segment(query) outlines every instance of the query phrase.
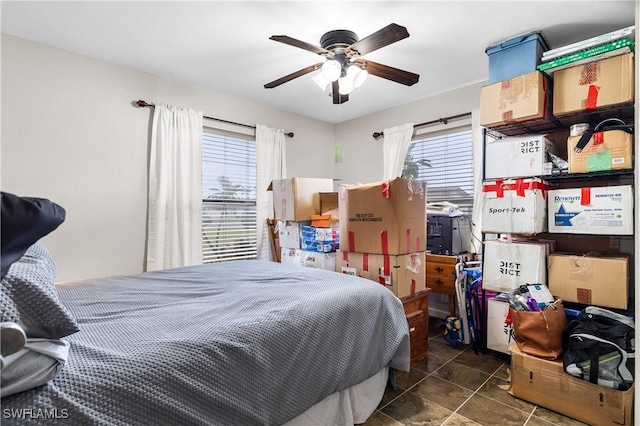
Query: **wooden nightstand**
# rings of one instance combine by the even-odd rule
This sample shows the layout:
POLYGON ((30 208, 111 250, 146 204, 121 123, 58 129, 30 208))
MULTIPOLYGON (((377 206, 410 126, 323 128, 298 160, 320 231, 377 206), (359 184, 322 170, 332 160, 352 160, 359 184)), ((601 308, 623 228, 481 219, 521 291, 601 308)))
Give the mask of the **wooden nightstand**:
POLYGON ((412 366, 426 358, 428 349, 429 319, 428 315, 429 295, 430 290, 426 289, 415 294, 401 298, 403 304, 406 317, 409 325, 410 337, 410 347, 411 359, 410 363, 412 366))
POLYGON ((449 296, 449 310, 451 316, 455 316, 455 266, 458 262, 458 258, 454 256, 426 254, 426 286, 431 289, 434 293, 445 294, 449 296))
POLYGON ((473 260, 474 254, 465 254, 457 256, 442 255, 426 253, 426 286, 431 289, 434 293, 445 294, 449 296, 449 310, 451 316, 455 316, 456 312, 455 271, 455 265, 462 260, 467 261, 473 260))

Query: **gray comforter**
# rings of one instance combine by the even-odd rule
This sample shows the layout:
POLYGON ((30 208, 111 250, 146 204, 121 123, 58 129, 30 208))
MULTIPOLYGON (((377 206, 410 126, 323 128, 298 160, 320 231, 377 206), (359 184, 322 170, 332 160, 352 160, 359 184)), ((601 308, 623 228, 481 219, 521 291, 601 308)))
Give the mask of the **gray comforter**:
POLYGON ((401 302, 387 289, 372 281, 318 269, 286 266, 278 263, 257 261, 237 261, 168 270, 135 275, 82 281, 58 286, 59 296, 78 320, 81 331, 67 338, 71 345, 69 359, 63 370, 46 385, 2 399, 3 424, 21 423, 30 420, 51 424, 57 419, 37 420, 38 414, 58 417, 59 424, 180 425, 195 424, 246 425, 279 425, 295 417, 330 394, 363 381, 385 366, 404 371, 409 370, 409 345, 408 328, 401 302), (6 409, 23 412, 25 419, 19 421, 8 418, 6 409))

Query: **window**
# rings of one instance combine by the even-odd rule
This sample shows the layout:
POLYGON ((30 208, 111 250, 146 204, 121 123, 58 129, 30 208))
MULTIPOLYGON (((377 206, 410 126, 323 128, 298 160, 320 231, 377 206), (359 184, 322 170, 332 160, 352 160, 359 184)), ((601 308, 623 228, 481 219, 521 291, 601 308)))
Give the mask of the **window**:
POLYGON ((460 128, 453 131, 440 132, 436 134, 431 134, 411 142, 405 163, 404 177, 413 177, 419 180, 427 182, 427 202, 434 202, 447 201, 459 206, 461 211, 466 215, 471 215, 473 204, 473 145, 472 130, 468 128, 460 128))
POLYGON ((207 263, 231 260, 256 258, 257 251, 256 200, 256 145, 253 137, 216 130, 205 129, 203 139, 203 207, 202 214, 203 236, 203 262, 207 263))

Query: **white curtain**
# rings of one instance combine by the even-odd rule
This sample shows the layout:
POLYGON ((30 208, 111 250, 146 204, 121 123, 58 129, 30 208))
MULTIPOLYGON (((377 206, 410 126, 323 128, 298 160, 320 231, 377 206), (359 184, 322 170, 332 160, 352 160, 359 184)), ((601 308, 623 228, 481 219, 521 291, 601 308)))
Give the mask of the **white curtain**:
POLYGON ((481 199, 482 193, 483 167, 484 162, 483 151, 483 129, 480 123, 480 114, 478 109, 472 111, 472 126, 473 148, 474 193, 474 201, 472 215, 472 225, 471 229, 474 248, 474 252, 478 253, 482 253, 482 235, 481 231, 482 223, 482 210, 481 199))
POLYGON ((151 271, 198 264, 202 264, 202 156, 203 114, 199 111, 187 110, 161 104, 157 104, 154 109, 151 139, 149 179, 149 202, 146 271, 151 271))
POLYGON ((383 180, 389 180, 401 176, 404 166, 405 158, 407 154, 413 132, 413 122, 383 130, 384 135, 383 146, 383 180))
POLYGON ((273 209, 272 194, 267 189, 272 180, 286 177, 286 146, 284 132, 282 129, 273 129, 263 125, 256 124, 257 185, 256 196, 257 215, 257 258, 265 260, 273 260, 269 236, 269 231, 266 224, 266 218, 273 218, 273 209))

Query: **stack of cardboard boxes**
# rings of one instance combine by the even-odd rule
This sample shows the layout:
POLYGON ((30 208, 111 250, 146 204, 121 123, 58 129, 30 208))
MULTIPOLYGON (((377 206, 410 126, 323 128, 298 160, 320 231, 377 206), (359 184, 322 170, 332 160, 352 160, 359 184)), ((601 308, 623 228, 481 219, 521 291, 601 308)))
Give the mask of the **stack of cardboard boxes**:
POLYGON ((321 212, 321 194, 331 193, 333 189, 333 179, 303 178, 287 178, 273 181, 269 188, 273 195, 274 217, 277 221, 275 230, 278 234, 280 257, 282 263, 332 270, 336 269, 336 250, 339 245, 339 231, 335 222, 332 228, 331 221, 314 226, 313 219, 317 219, 321 212))
POLYGON ((426 183, 411 179, 398 178, 388 181, 359 185, 342 185, 339 190, 339 223, 341 239, 340 250, 337 255, 337 271, 363 277, 378 282, 386 287, 400 298, 412 295, 425 289, 426 213, 426 183))
MULTIPOLYGON (((483 289, 505 293, 525 284, 546 284, 553 295, 568 302, 626 310, 629 297, 629 254, 616 252, 617 244, 609 243, 608 254, 585 253, 597 238, 575 239, 565 238, 566 234, 613 236, 633 235, 633 191, 630 185, 612 185, 611 180, 593 179, 593 173, 632 169, 633 136, 622 130, 596 131, 581 149, 575 149, 581 136, 567 132, 570 124, 582 123, 589 113, 602 111, 633 102, 634 90, 633 53, 621 54, 558 70, 549 76, 535 69, 540 63, 541 33, 527 35, 490 52, 490 67, 507 68, 490 74, 504 77, 481 89, 481 124, 501 136, 485 142, 485 178, 482 196, 483 232, 495 238, 484 242, 483 289), (588 180, 546 178, 558 174, 567 175, 583 173, 588 180), (500 60, 492 64, 491 53, 500 53, 500 60), (555 126, 560 122, 566 125, 566 130, 555 126), (545 128, 545 133, 535 134, 538 128, 545 128), (521 55, 527 56, 529 61, 522 61, 521 55)), ((511 354, 512 379, 509 394, 591 424, 629 424, 633 417, 633 390, 619 391, 580 380, 563 372, 562 360, 548 361, 522 353, 513 345, 507 319, 508 303, 494 300, 488 303, 487 344, 489 348, 511 354)))

